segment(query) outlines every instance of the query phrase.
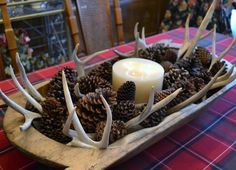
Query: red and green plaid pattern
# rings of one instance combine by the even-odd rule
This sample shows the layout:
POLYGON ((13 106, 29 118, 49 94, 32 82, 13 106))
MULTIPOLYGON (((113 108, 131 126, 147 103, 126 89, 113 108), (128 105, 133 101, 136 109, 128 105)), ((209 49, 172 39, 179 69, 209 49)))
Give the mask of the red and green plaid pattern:
MULTIPOLYGON (((165 138, 129 160, 117 166, 109 169, 128 169, 132 170, 155 169, 169 169, 180 170, 189 169, 193 170, 206 169, 217 169, 231 170, 236 168, 236 87, 235 87, 221 97, 216 100, 206 108, 198 118, 177 130, 165 138)), ((15 148, 10 145, 1 127, 0 130, 0 169, 14 170, 15 169, 44 169, 47 167, 42 166, 19 153, 15 148)), ((59 70, 66 66, 75 66, 71 61, 67 63, 34 72, 29 75, 31 81, 36 84, 50 78, 59 70)), ((180 28, 172 31, 147 38, 147 43, 153 43, 163 39, 173 39, 174 42, 179 43, 183 43, 184 29, 180 28)), ((217 52, 219 53, 226 48, 231 41, 231 38, 217 33, 217 52)), ((0 82, 0 87, 5 93, 9 95, 17 91, 15 86, 11 80, 0 82)), ((225 57, 225 59, 235 64, 236 64, 236 44, 225 57)), ((94 59, 91 63, 93 63, 115 56, 112 49, 94 59)), ((131 43, 114 48, 122 52, 127 52, 134 49, 132 42, 131 43)), ((205 39, 200 41, 199 45, 211 48, 212 37, 210 36, 205 39)), ((192 38, 196 32, 196 28, 191 28, 190 30, 192 38)), ((0 114, 5 112, 5 109, 0 109, 0 114)), ((0 122, 2 121, 2 117, 0 117, 0 122)))

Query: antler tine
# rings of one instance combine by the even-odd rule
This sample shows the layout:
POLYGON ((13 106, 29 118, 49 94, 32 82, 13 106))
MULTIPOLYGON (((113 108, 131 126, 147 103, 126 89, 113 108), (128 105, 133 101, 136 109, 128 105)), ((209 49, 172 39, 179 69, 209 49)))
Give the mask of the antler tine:
POLYGON ((28 94, 26 90, 21 86, 16 77, 13 70, 12 66, 10 66, 10 73, 13 81, 17 87, 26 98, 36 109, 37 107, 37 109, 41 114, 43 111, 42 106, 32 97, 28 94))
POLYGON ((6 104, 16 111, 22 114, 25 118, 25 123, 19 127, 24 131, 29 128, 31 124, 33 119, 41 117, 42 116, 38 114, 27 110, 25 109, 24 108, 13 101, 4 94, 0 88, 0 96, 6 104))
POLYGON ((201 36, 200 39, 203 39, 210 35, 213 31, 215 29, 211 29, 211 30, 201 36))
POLYGON ((214 25, 213 33, 212 42, 212 58, 210 66, 208 70, 209 72, 211 70, 214 64, 218 61, 219 61, 219 59, 216 55, 216 25, 214 25))
POLYGON ((154 101, 154 93, 155 91, 153 87, 152 89, 149 96, 148 102, 146 107, 140 115, 132 119, 127 122, 126 122, 125 126, 128 128, 131 128, 137 125, 143 121, 139 121, 144 117, 151 111, 154 101))
POLYGON ((142 41, 145 42, 146 45, 145 31, 145 27, 143 27, 142 30, 142 41))
POLYGON ((88 146, 91 145, 91 147, 103 148, 108 146, 107 143, 108 142, 109 144, 109 137, 110 133, 109 129, 111 129, 112 120, 111 111, 107 102, 103 101, 105 100, 102 96, 102 100, 104 103, 105 107, 107 111, 107 121, 106 126, 104 131, 105 135, 103 135, 102 141, 96 142, 89 138, 89 137, 85 132, 79 119, 76 114, 75 110, 71 97, 65 75, 64 71, 62 71, 62 74, 63 88, 66 101, 67 108, 70 114, 67 120, 67 123, 65 127, 63 132, 66 134, 68 134, 69 130, 69 124, 73 123, 74 127, 77 132, 78 136, 78 140, 80 140, 80 141, 88 146), (109 135, 108 133, 109 131, 109 135))
POLYGON ((197 93, 183 102, 179 104, 168 110, 169 115, 170 114, 175 112, 192 103, 196 101, 202 97, 208 92, 211 87, 215 82, 218 76, 221 74, 225 67, 225 65, 224 65, 211 80, 206 86, 197 93))
POLYGON ((75 95, 78 97, 82 97, 85 96, 85 95, 81 93, 79 87, 79 83, 76 83, 75 87, 74 88, 75 95))
POLYGON ((77 75, 78 75, 77 78, 78 79, 83 76, 85 76, 84 64, 82 62, 77 56, 77 52, 80 44, 79 43, 77 44, 76 45, 73 51, 72 56, 73 59, 76 65, 77 75))
POLYGON ((111 130, 112 122, 112 113, 109 105, 105 99, 101 94, 100 96, 104 105, 106 109, 107 117, 106 123, 103 134, 101 141, 99 143, 100 146, 98 147, 103 148, 107 148, 109 144, 109 139, 111 130))
POLYGON ((211 90, 224 86, 225 86, 225 85, 230 83, 236 79, 236 73, 233 74, 235 75, 233 75, 227 79, 220 82, 216 82, 215 85, 214 83, 210 89, 211 90))
POLYGON ((124 58, 128 58, 134 56, 134 52, 128 53, 124 53, 120 52, 117 50, 113 50, 114 53, 120 57, 124 58))
POLYGON ((189 14, 186 20, 185 27, 184 42, 184 43, 180 49, 179 48, 178 55, 178 59, 185 53, 190 44, 189 35, 189 26, 191 15, 192 14, 189 14))
POLYGON ((20 72, 20 76, 24 85, 24 86, 28 91, 36 100, 40 101, 44 101, 45 99, 35 88, 30 82, 28 78, 27 77, 25 70, 20 60, 19 54, 17 52, 16 54, 16 62, 18 66, 20 72))
POLYGON ((208 11, 201 24, 197 32, 196 36, 195 36, 193 41, 191 42, 190 46, 184 56, 184 58, 188 57, 188 55, 189 57, 195 47, 198 41, 201 36, 202 32, 205 30, 213 15, 217 1, 218 0, 213 0, 213 1, 208 11))
POLYGON ((231 70, 229 70, 223 75, 217 78, 216 82, 220 82, 226 80, 230 77, 234 70, 234 66, 233 66, 229 69, 231 70))
POLYGON ((109 51, 109 49, 104 49, 106 50, 99 51, 87 56, 86 57, 86 58, 81 61, 83 64, 84 66, 86 64, 94 58, 101 54, 102 54, 109 51))

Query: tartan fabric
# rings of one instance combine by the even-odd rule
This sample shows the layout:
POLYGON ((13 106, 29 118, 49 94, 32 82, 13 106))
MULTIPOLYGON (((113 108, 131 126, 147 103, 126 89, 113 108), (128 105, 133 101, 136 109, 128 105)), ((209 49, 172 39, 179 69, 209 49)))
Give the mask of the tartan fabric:
MULTIPOLYGON (((145 169, 149 170, 156 169, 171 169, 178 170, 189 169, 193 170, 206 169, 221 169, 228 170, 235 169, 236 165, 236 86, 234 88, 221 97, 216 100, 206 108, 198 118, 187 124, 169 135, 165 138, 134 157, 115 167, 109 168, 112 170, 120 169, 133 170, 145 169)), ((48 167, 42 167, 42 166, 19 153, 15 148, 10 145, 1 127, 0 130, 0 169, 8 170, 21 169, 44 169, 48 167), (13 158, 17 161, 13 164, 10 163, 13 158)), ((64 64, 37 71, 33 73, 29 74, 30 80, 35 84, 43 81, 52 77, 55 72, 66 66, 74 66, 73 62, 69 62, 64 64)), ((179 43, 183 42, 184 28, 180 28, 169 32, 153 36, 147 39, 147 43, 152 43, 162 39, 173 39, 174 42, 179 43)), ((217 33, 217 51, 218 53, 225 49, 230 42, 231 38, 217 33)), ((7 80, 0 83, 1 88, 8 96, 16 91, 15 87, 11 80, 7 80)), ((94 59, 91 63, 97 62, 104 59, 114 56, 112 49, 94 59)), ((236 52, 236 46, 234 46, 232 50, 224 58, 236 65, 236 57, 234 57, 236 52)), ((133 43, 132 43, 116 47, 119 51, 126 52, 133 49, 133 43)), ((205 39, 200 41, 198 45, 209 47, 211 46, 211 35, 205 39)), ((191 28, 190 30, 192 38, 196 32, 196 28, 191 28)), ((0 114, 6 111, 0 108, 0 114)), ((0 116, 0 121, 2 120, 2 116, 0 116)))

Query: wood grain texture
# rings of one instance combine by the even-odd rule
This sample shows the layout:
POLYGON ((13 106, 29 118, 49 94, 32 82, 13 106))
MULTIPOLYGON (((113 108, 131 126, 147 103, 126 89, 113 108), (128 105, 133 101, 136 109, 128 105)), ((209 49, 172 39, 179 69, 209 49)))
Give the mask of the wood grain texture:
MULTIPOLYGON (((23 152, 40 162, 56 166, 65 167, 71 170, 84 170, 103 169, 117 164, 139 153, 180 127, 192 120, 202 112, 198 112, 231 88, 236 85, 236 80, 235 80, 203 102, 199 104, 192 104, 181 110, 167 117, 162 123, 155 127, 139 130, 140 134, 144 134, 146 136, 136 136, 135 140, 131 142, 125 142, 124 138, 121 139, 108 148, 103 150, 93 149, 76 148, 61 144, 50 139, 38 132, 35 128, 31 127, 25 132, 20 132, 19 126, 24 122, 24 117, 20 114, 9 107, 4 118, 3 126, 8 138, 14 146, 15 146, 23 152)), ((17 93, 12 96, 11 98, 18 103, 24 106, 26 102, 23 98, 21 94, 17 93)), ((48 81, 37 85, 37 88, 40 88, 42 93, 42 87, 47 87, 48 81)), ((92 67, 97 65, 93 65, 92 67)))
POLYGON ((77 9, 80 17, 80 21, 86 47, 88 54, 98 51, 105 49, 106 49, 113 46, 113 41, 112 28, 111 23, 112 25, 110 6, 109 0, 94 0, 90 1, 86 0, 77 0, 77 9))

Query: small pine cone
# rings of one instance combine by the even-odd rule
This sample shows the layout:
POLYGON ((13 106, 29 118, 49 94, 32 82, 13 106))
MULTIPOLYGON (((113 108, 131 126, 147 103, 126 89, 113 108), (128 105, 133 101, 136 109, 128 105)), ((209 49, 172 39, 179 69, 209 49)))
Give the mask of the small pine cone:
POLYGON ((200 73, 200 75, 199 73, 196 77, 203 79, 205 84, 208 84, 209 80, 210 81, 212 77, 212 75, 210 71, 209 73, 207 69, 202 69, 200 73))
POLYGON ((188 71, 182 68, 180 69, 172 68, 168 71, 170 72, 165 73, 164 78, 163 86, 165 86, 162 88, 167 89, 173 87, 176 82, 176 81, 180 80, 184 80, 182 81, 189 79, 190 75, 188 71))
POLYGON ((147 118, 142 122, 140 124, 141 126, 146 128, 151 127, 157 126, 158 124, 162 122, 167 115, 167 112, 165 107, 153 113, 147 118))
POLYGON ((105 62, 103 63, 96 68, 92 70, 91 71, 88 75, 91 76, 95 76, 100 77, 108 81, 109 82, 113 81, 112 80, 112 64, 109 62, 105 62))
POLYGON ((172 68, 173 64, 171 62, 167 61, 163 61, 160 63, 163 68, 164 68, 166 74, 166 72, 167 72, 172 68))
POLYGON ((212 57, 210 53, 206 48, 202 47, 201 48, 200 46, 196 48, 194 54, 196 57, 197 58, 199 58, 203 66, 207 67, 209 66, 211 61, 211 57, 212 57))
POLYGON ((94 91, 98 88, 112 88, 112 87, 111 83, 106 80, 103 79, 103 78, 96 76, 83 76, 85 77, 81 77, 78 82, 79 83, 79 87, 80 91, 82 94, 86 94, 90 92, 96 92, 94 91))
MULTIPOLYGON (((112 143, 118 140, 123 137, 127 134, 127 129, 125 128, 125 124, 124 122, 119 120, 116 120, 112 122, 112 125, 110 134, 109 143, 112 143)), ((101 121, 103 122, 99 122, 96 127, 96 132, 95 139, 98 141, 100 141, 102 138, 104 130, 106 123, 106 121, 101 121)))
POLYGON ((204 88, 205 84, 204 80, 203 79, 198 77, 193 77, 195 78, 192 78, 189 80, 190 84, 193 84, 195 88, 196 92, 197 92, 204 88))
POLYGON ((171 94, 176 90, 175 88, 172 88, 168 89, 156 92, 154 96, 154 103, 158 103, 159 102, 171 94))
POLYGON ((157 44, 155 45, 150 47, 144 50, 140 50, 139 52, 139 56, 142 58, 151 60, 155 62, 160 63, 161 61, 161 57, 165 56, 165 55, 167 48, 164 44, 157 44))
POLYGON ((188 71, 191 71, 192 67, 192 62, 193 58, 192 57, 188 57, 186 58, 182 58, 176 62, 175 63, 173 66, 173 68, 178 69, 182 69, 182 68, 188 71))
POLYGON ((193 57, 192 62, 191 70, 189 70, 190 74, 190 75, 195 76, 199 76, 204 68, 203 67, 203 66, 199 58, 193 57))
POLYGON ((165 54, 162 58, 161 56, 161 61, 168 61, 172 63, 173 65, 176 61, 177 57, 177 51, 173 49, 169 48, 165 51, 165 54))
MULTIPOLYGON (((225 62, 223 61, 219 61, 217 62, 213 65, 211 70, 210 71, 213 77, 214 76, 215 76, 220 69, 224 66, 225 62)), ((222 75, 226 73, 226 67, 223 72, 220 74, 222 75)))
POLYGON ((43 111, 42 116, 40 119, 40 127, 39 131, 48 137, 62 143, 66 143, 70 141, 71 139, 63 134, 62 132, 64 123, 65 123, 67 117, 67 113, 65 107, 58 101, 54 98, 47 98, 44 102, 40 103, 42 104, 43 111))
MULTIPOLYGON (((49 84, 49 86, 47 94, 48 97, 53 97, 55 98, 63 104, 65 104, 65 100, 63 88, 62 77, 62 70, 61 70, 53 77, 49 84)), ((76 71, 70 68, 66 67, 64 70, 66 77, 69 90, 73 101, 76 101, 77 99, 77 98, 74 92, 74 87, 76 83, 77 78, 77 74, 76 71)))
POLYGON ((122 120, 122 121, 126 122, 133 118, 134 117, 135 109, 135 102, 133 101, 129 101, 130 100, 126 101, 120 101, 115 107, 113 111, 113 115, 114 119, 118 120, 122 120))
POLYGON ((130 81, 128 81, 125 83, 118 89, 117 94, 117 101, 122 101, 122 100, 126 101, 128 100, 133 101, 135 98, 136 87, 134 82, 130 81))
POLYGON ((106 110, 104 105, 100 96, 101 93, 112 109, 117 104, 116 99, 117 95, 116 92, 109 88, 104 88, 106 89, 95 89, 97 90, 93 93, 89 93, 80 99, 77 105, 77 107, 76 111, 79 118, 86 132, 95 132, 96 124, 101 121, 106 120, 106 110))

